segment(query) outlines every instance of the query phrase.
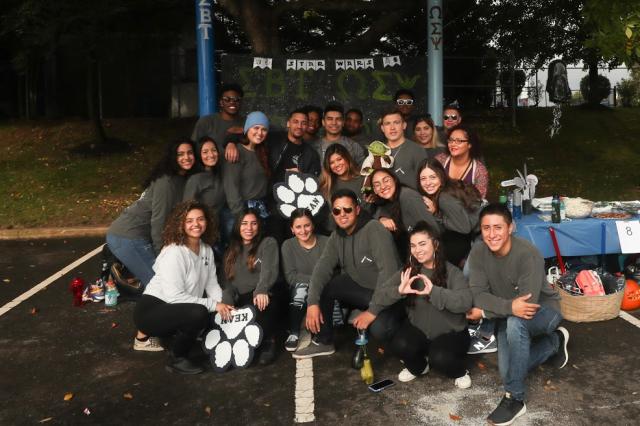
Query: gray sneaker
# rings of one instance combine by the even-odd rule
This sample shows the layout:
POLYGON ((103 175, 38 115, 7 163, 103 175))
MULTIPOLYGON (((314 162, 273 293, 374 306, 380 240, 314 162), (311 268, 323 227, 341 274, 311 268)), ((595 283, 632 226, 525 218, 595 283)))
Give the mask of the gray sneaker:
POLYGON ((477 354, 490 353, 497 352, 497 341, 495 335, 491 335, 488 339, 479 335, 475 337, 471 338, 470 345, 468 349, 467 354, 477 354))
POLYGON ((323 344, 312 339, 309 345, 296 351, 291 356, 296 359, 305 359, 320 356, 330 355, 335 353, 335 348, 333 344, 323 344))

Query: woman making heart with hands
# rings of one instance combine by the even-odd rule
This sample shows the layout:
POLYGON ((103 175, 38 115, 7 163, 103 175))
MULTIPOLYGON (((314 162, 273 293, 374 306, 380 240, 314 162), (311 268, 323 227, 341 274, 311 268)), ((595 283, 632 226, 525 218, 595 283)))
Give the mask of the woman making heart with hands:
POLYGON ((398 379, 403 382, 407 382, 427 373, 430 366, 453 379, 456 386, 463 389, 471 386, 471 380, 465 366, 465 360, 469 339, 465 314, 472 304, 472 296, 466 279, 460 269, 445 261, 441 242, 436 231, 424 221, 419 221, 409 233, 409 263, 405 269, 396 272, 384 285, 382 291, 376 293, 375 303, 384 306, 389 306, 404 298, 407 318, 395 332, 388 346, 391 352, 403 361, 405 368, 400 372, 398 379))

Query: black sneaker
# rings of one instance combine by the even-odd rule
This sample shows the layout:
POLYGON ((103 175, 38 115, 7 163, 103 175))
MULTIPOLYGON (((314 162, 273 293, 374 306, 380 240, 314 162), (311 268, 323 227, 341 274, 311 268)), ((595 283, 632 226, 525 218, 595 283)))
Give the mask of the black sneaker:
POLYGON ((277 351, 276 345, 274 341, 263 343, 259 356, 258 361, 259 365, 265 366, 270 364, 274 361, 276 357, 277 351))
POLYGON ((488 416, 487 421, 492 425, 497 426, 510 425, 519 417, 526 413, 526 406, 524 402, 512 398, 510 393, 506 393, 499 404, 493 412, 488 416))
POLYGON ((296 351, 299 343, 299 336, 295 334, 290 334, 285 342, 285 349, 290 352, 292 352, 296 351))
POLYGON ((567 329, 563 327, 558 327, 554 332, 558 334, 559 340, 559 346, 558 351, 556 355, 553 360, 554 365, 559 369, 563 368, 568 362, 569 356, 567 347, 569 339, 569 333, 567 329))
POLYGON ((181 374, 186 375, 192 375, 199 374, 204 372, 204 368, 198 365, 186 358, 182 357, 170 357, 169 363, 165 367, 167 371, 181 374))

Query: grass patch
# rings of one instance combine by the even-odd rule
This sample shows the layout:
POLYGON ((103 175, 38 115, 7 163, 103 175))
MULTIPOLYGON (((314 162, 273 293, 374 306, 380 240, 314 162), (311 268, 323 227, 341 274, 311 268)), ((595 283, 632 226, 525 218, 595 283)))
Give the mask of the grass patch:
MULTIPOLYGON (((91 139, 91 126, 88 121, 74 120, 0 123, 0 228, 55 226, 108 225, 125 206, 137 198, 142 190, 140 184, 161 153, 165 142, 181 136, 190 135, 195 119, 115 119, 106 121, 107 136, 132 145, 132 152, 93 157, 71 154, 72 150, 91 139)), ((465 120, 478 129, 491 178, 489 199, 497 199, 500 181, 511 178, 526 159, 529 172, 537 174, 540 180, 538 194, 542 196, 556 193, 598 200, 623 200, 640 199, 640 169, 637 165, 640 153, 640 109, 591 110, 576 107, 563 109, 560 134, 551 141, 547 128, 552 120, 552 110, 545 108, 519 110, 517 116, 518 128, 512 129, 508 109, 466 113, 465 120)))

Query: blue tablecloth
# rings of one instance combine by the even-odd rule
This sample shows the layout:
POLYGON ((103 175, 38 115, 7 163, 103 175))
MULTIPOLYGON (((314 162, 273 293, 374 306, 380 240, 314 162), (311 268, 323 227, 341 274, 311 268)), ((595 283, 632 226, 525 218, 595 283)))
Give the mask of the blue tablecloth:
MULTIPOLYGON (((556 256, 548 227, 554 227, 562 256, 575 256, 598 255, 602 253, 602 224, 606 226, 605 253, 620 253, 621 249, 616 228, 616 220, 591 218, 583 219, 575 219, 560 223, 544 222, 535 212, 516 221, 515 234, 532 242, 541 252, 544 258, 556 256)), ((633 220, 637 220, 638 216, 634 216, 633 220)))

